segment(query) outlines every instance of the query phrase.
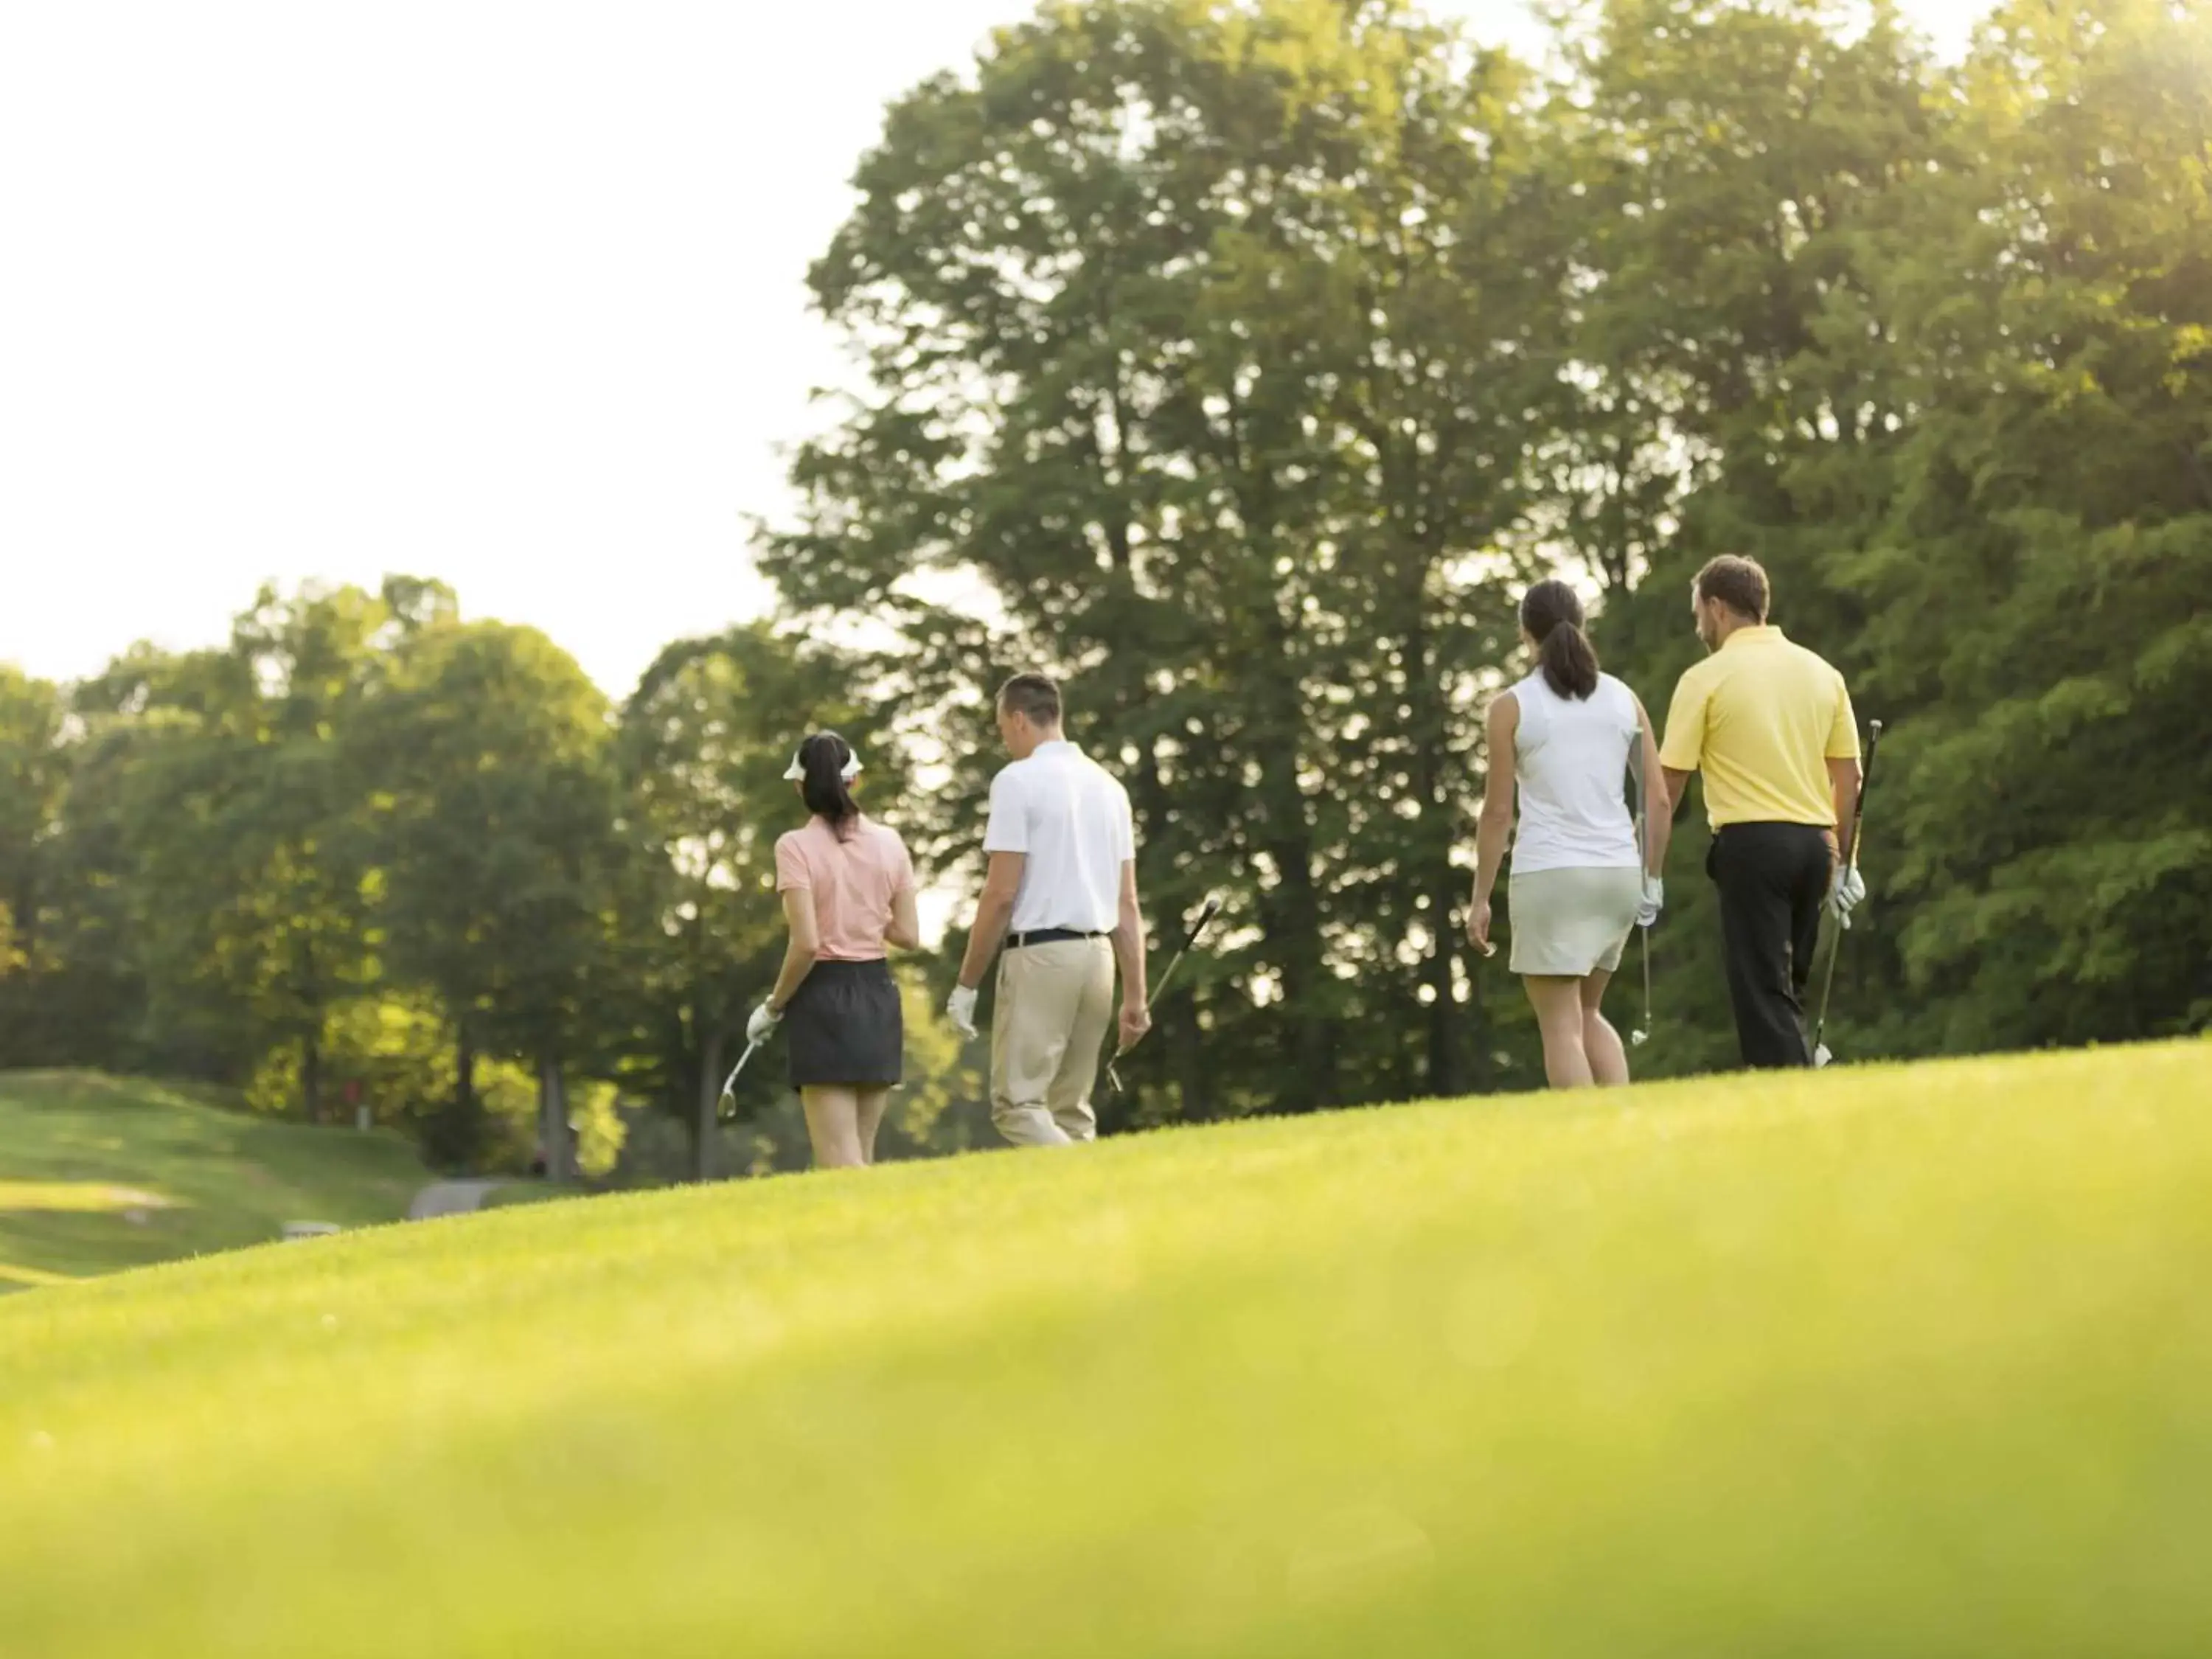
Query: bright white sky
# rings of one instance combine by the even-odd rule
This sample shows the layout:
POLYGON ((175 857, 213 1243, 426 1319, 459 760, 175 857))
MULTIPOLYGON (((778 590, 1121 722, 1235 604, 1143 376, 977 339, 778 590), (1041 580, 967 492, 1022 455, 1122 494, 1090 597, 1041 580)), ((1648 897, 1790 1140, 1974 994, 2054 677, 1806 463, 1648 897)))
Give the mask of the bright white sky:
MULTIPOLYGON (((374 581, 389 569, 445 578, 469 611, 540 626, 619 696, 665 642, 758 612, 766 593, 749 568, 743 515, 786 511, 779 447, 812 429, 808 389, 840 374, 833 338, 806 308, 802 275, 850 205, 846 183, 888 100, 936 69, 963 64, 991 27, 1025 15, 1029 0, 399 0, 344 6, 285 0, 58 0, 0 8, 0 656, 49 678, 83 676, 141 637, 175 648, 218 641, 263 579, 374 581)), ((1532 52, 1538 37, 1520 0, 1432 0, 1431 9, 1532 52)), ((1907 2, 1947 46, 1964 34, 1971 0, 1907 2)))

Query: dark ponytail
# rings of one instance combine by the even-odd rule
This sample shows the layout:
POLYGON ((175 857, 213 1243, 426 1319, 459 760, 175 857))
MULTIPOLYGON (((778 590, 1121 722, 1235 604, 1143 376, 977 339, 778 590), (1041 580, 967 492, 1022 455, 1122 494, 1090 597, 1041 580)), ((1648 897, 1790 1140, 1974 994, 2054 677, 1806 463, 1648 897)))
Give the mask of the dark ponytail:
POLYGON ((810 811, 823 819, 842 836, 860 817, 860 809, 842 772, 854 753, 849 744, 836 732, 825 731, 807 738, 799 747, 799 758, 803 774, 800 786, 803 802, 810 811))
POLYGON ((1520 607, 1521 625, 1537 647, 1539 664, 1547 685, 1561 698, 1587 700, 1596 690, 1599 676, 1599 659, 1583 631, 1584 609, 1573 590, 1564 582, 1553 578, 1535 584, 1525 594, 1520 607))

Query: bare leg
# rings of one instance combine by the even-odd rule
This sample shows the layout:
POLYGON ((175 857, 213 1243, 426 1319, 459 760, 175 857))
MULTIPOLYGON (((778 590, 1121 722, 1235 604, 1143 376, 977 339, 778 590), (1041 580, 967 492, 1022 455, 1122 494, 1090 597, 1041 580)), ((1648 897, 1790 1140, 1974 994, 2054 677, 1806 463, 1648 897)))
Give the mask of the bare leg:
POLYGON ((1620 1036, 1601 1013, 1601 998, 1612 975, 1610 970, 1595 970, 1580 981, 1580 1001, 1583 1012, 1583 1048, 1595 1084, 1600 1086, 1623 1086, 1629 1081, 1627 1057, 1620 1036))
POLYGON ((877 1137, 887 1106, 890 1091, 886 1088, 859 1091, 856 1095, 856 1121, 857 1138, 862 1164, 874 1164, 877 1137))
POLYGON ((817 1086, 803 1089, 801 1094, 815 1164, 817 1169, 860 1167, 865 1161, 858 1133, 858 1106, 854 1091, 841 1087, 817 1086))
POLYGON ((1590 1062, 1584 1050, 1584 1022, 1579 980, 1563 976, 1524 975, 1524 986, 1538 1018, 1542 1038, 1547 1081, 1553 1088, 1587 1087, 1594 1082, 1590 1062))

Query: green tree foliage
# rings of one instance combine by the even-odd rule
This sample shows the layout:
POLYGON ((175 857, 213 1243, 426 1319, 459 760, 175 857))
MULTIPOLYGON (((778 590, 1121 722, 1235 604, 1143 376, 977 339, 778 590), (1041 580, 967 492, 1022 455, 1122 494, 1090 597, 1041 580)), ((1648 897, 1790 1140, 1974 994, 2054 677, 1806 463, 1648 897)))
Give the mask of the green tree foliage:
POLYGON ((9 665, 0 665, 0 977, 30 969, 38 952, 42 913, 50 902, 47 883, 69 763, 62 733, 65 704, 58 687, 32 678, 9 665))
POLYGON ((1870 696, 1900 712, 1889 832, 1903 998, 1884 1036, 1911 1050, 2023 1046, 2179 1033, 2212 1018, 2212 33, 2203 9, 2114 0, 2094 6, 2013 5, 1996 15, 1961 73, 1954 164, 1920 182, 1877 290, 1895 347, 1887 368, 1912 420, 1893 457, 1880 525, 1835 570, 1869 620, 1861 649, 1870 696))
POLYGON ((295 1050, 300 1106, 310 1121, 324 1117, 322 1040, 331 1005, 368 983, 375 970, 368 933, 369 852, 364 792, 345 738, 377 665, 373 645, 389 613, 379 599, 356 588, 306 591, 287 601, 267 589, 236 623, 229 650, 173 665, 150 659, 127 687, 132 708, 166 714, 162 738, 135 769, 131 843, 141 875, 142 963, 149 982, 153 1030, 197 1033, 212 1050, 255 1062, 272 1046, 295 1050))
POLYGON ((559 1073, 582 1042, 592 985, 603 964, 615 863, 611 710, 572 659, 535 630, 439 616, 405 627, 356 723, 356 761, 372 783, 381 894, 375 909, 391 975, 435 994, 453 1024, 456 1060, 452 1108, 433 1125, 433 1151, 458 1162, 482 1152, 486 1122, 477 1086, 477 1058, 485 1053, 526 1057, 547 1081, 549 1131, 559 1139, 559 1073))
MULTIPOLYGON (((1836 1034, 1847 1055, 1911 1054, 2169 1034, 2212 1011, 2212 37, 2203 0, 2005 5, 1960 64, 1939 63, 1887 3, 1564 0, 1549 78, 1389 0, 1054 0, 893 104, 811 289, 862 368, 842 419, 793 460, 800 515, 760 549, 785 604, 777 618, 670 647, 618 708, 541 635, 476 620, 435 580, 258 596, 222 649, 174 656, 140 646, 73 688, 0 674, 0 1059, 185 1073, 313 1115, 337 1087, 453 1158, 568 1160, 571 1119, 606 1162, 618 1089, 633 1168, 756 1173, 804 1162, 804 1127, 770 1051, 723 1125, 714 1097, 782 946, 769 849, 800 815, 781 770, 806 729, 837 726, 867 753, 864 798, 948 884, 973 886, 994 739, 987 696, 1008 672, 1042 667, 1069 681, 1075 735, 1130 785, 1156 938, 1218 892, 1224 921, 1169 994, 1109 1127, 1528 1085, 1540 1076, 1519 988, 1460 936, 1486 700, 1524 669, 1511 605, 1530 576, 1564 570, 1596 600, 1600 647, 1656 715, 1695 655, 1686 586, 1713 552, 1750 551, 1769 567, 1782 625, 1838 663, 1887 733, 1866 853, 1875 894, 1845 951, 1836 1034)), ((1657 953, 1658 1034, 1638 1064, 1662 1073, 1729 1064, 1735 1053, 1695 811, 1683 823, 1657 953)), ((893 1155, 988 1143, 975 1061, 934 1018, 957 936, 904 969, 911 1080, 884 1133, 893 1155)))

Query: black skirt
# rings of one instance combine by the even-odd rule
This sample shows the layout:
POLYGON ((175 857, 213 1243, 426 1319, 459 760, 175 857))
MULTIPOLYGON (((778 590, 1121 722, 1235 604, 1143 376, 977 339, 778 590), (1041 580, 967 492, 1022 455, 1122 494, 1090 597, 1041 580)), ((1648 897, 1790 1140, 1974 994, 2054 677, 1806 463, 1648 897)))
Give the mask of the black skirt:
POLYGON ((900 994, 886 960, 871 962, 817 962, 791 1000, 783 1022, 791 1083, 795 1089, 813 1086, 883 1088, 902 1081, 903 1024, 900 994))

